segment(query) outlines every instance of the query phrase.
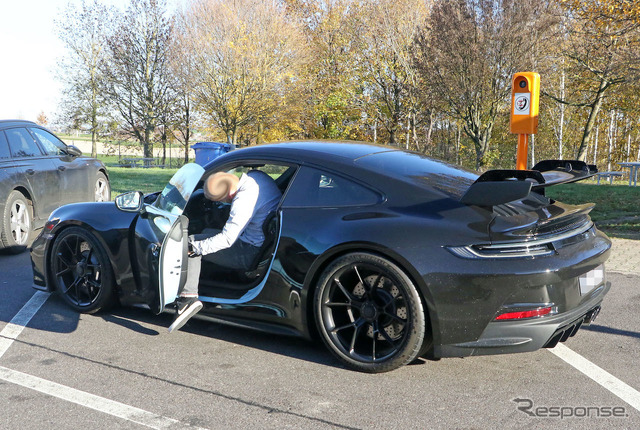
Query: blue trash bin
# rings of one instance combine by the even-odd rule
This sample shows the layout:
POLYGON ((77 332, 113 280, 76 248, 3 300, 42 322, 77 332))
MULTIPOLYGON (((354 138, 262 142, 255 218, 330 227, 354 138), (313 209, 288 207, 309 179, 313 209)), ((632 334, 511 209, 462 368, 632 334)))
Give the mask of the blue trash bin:
POLYGON ((190 147, 195 150, 195 162, 200 165, 203 166, 221 155, 225 154, 231 150, 231 146, 230 144, 215 142, 198 142, 190 147))

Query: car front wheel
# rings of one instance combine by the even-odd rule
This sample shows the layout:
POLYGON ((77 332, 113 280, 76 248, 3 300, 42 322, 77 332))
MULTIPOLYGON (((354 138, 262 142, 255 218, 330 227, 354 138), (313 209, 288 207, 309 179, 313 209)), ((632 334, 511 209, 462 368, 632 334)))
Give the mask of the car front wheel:
POLYGON ((110 201, 111 195, 111 191, 109 182, 105 174, 101 172, 98 172, 96 178, 94 190, 94 200, 97 202, 110 201))
POLYGON ((422 302, 411 280, 397 265, 377 255, 366 253, 351 253, 338 258, 326 268, 320 278, 315 292, 314 301, 316 321, 323 340, 333 354, 349 366, 360 371, 375 373, 393 370, 413 361, 420 352, 425 335, 425 316, 422 302))
POLYGON ((3 216, 3 221, 1 237, 2 245, 13 253, 19 253, 25 250, 31 236, 33 225, 33 211, 31 203, 22 193, 14 190, 9 194, 3 216))
POLYGON ((83 228, 71 227, 61 232, 54 242, 50 258, 51 276, 56 289, 66 302, 78 312, 89 313, 94 313, 106 308, 113 303, 113 280, 111 266, 107 255, 102 246, 94 236, 83 228))

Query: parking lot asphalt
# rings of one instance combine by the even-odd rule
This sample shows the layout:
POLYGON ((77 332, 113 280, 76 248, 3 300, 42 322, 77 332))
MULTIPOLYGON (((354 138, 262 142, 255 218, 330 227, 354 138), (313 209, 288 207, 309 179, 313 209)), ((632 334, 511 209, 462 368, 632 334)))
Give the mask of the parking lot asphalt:
POLYGON ((506 428, 555 429, 559 428, 610 429, 640 428, 640 319, 640 242, 614 239, 612 253, 607 265, 612 288, 595 323, 582 329, 561 347, 532 353, 420 362, 386 374, 370 375, 344 369, 320 344, 192 320, 183 330, 169 335, 166 330, 172 318, 168 315, 155 316, 145 309, 121 308, 96 315, 77 315, 56 296, 33 292, 28 254, 15 256, 0 254, 0 406, 0 429, 32 429, 253 428, 295 429, 308 428, 408 429, 441 428, 480 429, 506 428), (25 322, 24 315, 31 313, 31 319, 25 322))

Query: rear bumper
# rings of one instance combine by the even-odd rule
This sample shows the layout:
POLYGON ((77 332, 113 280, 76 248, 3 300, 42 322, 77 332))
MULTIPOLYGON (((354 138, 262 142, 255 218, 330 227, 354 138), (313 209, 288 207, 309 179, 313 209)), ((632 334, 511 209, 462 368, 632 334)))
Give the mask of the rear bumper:
POLYGON ((463 357, 479 355, 488 355, 535 351, 543 347, 553 348, 558 342, 564 342, 570 337, 576 334, 582 324, 588 324, 597 316, 603 299, 611 287, 610 282, 606 282, 590 293, 591 297, 579 306, 571 310, 560 314, 519 321, 494 321, 489 323, 479 338, 475 341, 445 345, 435 345, 434 350, 434 357, 463 357))

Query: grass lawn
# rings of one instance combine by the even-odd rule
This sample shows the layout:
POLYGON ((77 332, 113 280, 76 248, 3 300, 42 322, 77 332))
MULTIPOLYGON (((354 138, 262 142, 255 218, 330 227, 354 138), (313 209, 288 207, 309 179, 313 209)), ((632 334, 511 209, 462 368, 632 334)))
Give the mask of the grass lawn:
POLYGON ((169 180, 178 169, 146 168, 148 169, 139 168, 135 169, 119 167, 108 167, 109 175, 112 191, 112 200, 119 194, 129 191, 141 191, 146 193, 162 190, 169 180))
POLYGON ((565 203, 576 204, 591 202, 597 204, 590 215, 600 230, 613 237, 640 239, 640 187, 629 187, 626 180, 613 185, 605 184, 598 185, 589 180, 581 182, 550 187, 546 191, 547 196, 565 203))

